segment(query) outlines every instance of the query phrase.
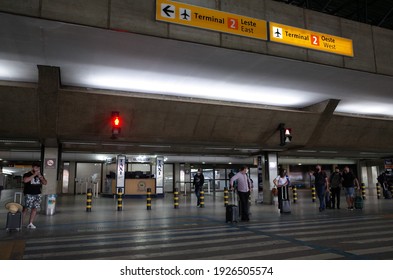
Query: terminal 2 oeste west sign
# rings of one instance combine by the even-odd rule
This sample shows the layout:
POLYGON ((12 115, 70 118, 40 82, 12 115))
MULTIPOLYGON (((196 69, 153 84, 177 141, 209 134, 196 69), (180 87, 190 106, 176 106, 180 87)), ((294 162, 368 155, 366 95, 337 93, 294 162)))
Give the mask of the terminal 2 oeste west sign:
POLYGON ((354 56, 353 51, 353 47, 352 40, 327 34, 307 30, 272 22, 269 22, 270 40, 274 42, 285 44, 327 52, 352 57, 354 56))
POLYGON ((199 28, 248 37, 264 40, 267 40, 267 23, 266 21, 253 18, 215 10, 167 0, 156 0, 156 20, 199 28))

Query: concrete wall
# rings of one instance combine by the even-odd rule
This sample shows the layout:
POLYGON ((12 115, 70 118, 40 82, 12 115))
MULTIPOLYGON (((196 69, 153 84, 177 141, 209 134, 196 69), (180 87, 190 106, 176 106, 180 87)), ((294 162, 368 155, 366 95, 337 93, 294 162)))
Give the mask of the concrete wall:
POLYGON ((27 0, 23 1, 3 0, 0 4, 0 11, 90 26, 124 31, 193 42, 204 44, 277 56, 375 73, 393 75, 393 31, 372 26, 300 8, 270 0, 250 0, 246 1, 228 0, 188 0, 178 1, 194 5, 280 23, 352 39, 355 53, 353 58, 264 41, 195 28, 160 22, 155 21, 155 0, 27 0))

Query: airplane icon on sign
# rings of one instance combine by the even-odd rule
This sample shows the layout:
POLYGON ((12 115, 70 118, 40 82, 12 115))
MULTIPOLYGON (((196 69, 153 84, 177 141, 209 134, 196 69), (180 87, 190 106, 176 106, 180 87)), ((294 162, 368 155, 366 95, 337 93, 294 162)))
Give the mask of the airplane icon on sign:
POLYGON ((181 18, 180 19, 188 21, 191 21, 191 10, 182 8, 180 8, 180 14, 181 18))
POLYGON ((283 39, 282 32, 282 28, 274 27, 273 28, 274 34, 274 38, 276 38, 283 39))

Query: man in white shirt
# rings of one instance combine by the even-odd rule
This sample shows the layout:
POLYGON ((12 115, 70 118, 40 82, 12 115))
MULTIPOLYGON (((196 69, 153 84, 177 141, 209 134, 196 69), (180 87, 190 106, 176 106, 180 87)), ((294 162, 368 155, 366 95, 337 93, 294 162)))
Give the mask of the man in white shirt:
POLYGON ((231 190, 233 189, 233 185, 236 180, 237 182, 237 191, 239 196, 240 202, 241 221, 249 221, 249 200, 250 192, 252 187, 251 182, 247 174, 248 172, 248 167, 246 166, 242 166, 239 172, 230 179, 230 186, 231 190))

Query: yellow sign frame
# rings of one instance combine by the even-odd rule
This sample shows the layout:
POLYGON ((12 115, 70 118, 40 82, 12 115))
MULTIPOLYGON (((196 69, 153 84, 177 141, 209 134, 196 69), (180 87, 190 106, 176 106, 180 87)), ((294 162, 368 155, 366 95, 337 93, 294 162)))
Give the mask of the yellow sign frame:
POLYGON ((353 44, 351 39, 344 38, 327 34, 312 31, 281 24, 273 22, 269 22, 269 29, 270 41, 285 44, 326 52, 338 54, 346 56, 353 57, 354 55, 353 48, 353 44))
POLYGON ((215 10, 168 0, 156 0, 156 20, 199 28, 222 32, 252 38, 263 40, 267 40, 268 34, 267 21, 239 15, 215 10))

